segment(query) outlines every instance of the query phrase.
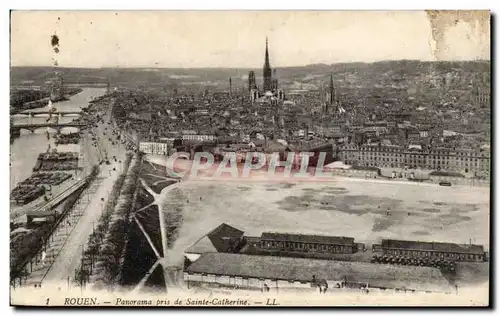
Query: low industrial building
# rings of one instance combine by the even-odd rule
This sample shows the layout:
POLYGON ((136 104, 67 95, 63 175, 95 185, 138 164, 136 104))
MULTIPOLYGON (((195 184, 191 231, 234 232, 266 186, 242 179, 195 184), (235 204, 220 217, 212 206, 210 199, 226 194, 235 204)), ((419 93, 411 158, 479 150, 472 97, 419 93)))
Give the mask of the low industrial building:
POLYGON ((399 240, 385 239, 378 245, 373 245, 373 251, 382 251, 385 255, 415 258, 442 259, 452 261, 464 261, 481 262, 486 260, 485 249, 480 245, 447 243, 435 242, 429 242, 415 241, 399 240))
POLYGON ((352 254, 357 251, 358 247, 354 242, 354 238, 346 237, 323 236, 315 235, 290 234, 280 233, 272 233, 266 232, 261 234, 259 245, 261 249, 270 250, 292 251, 307 252, 332 253, 352 254))
POLYGON ((282 289, 309 289, 318 285, 318 281, 327 283, 329 288, 344 288, 389 289, 430 292, 442 292, 449 293, 453 290, 450 285, 439 270, 431 267, 384 265, 375 265, 370 263, 337 261, 271 256, 264 256, 212 252, 203 254, 184 271, 184 283, 188 288, 200 286, 226 287, 242 289, 269 291, 267 290, 278 291, 282 289))
POLYGON ((263 232, 260 237, 255 236, 245 236, 244 232, 224 223, 202 237, 191 246, 185 250, 185 254, 187 266, 199 258, 201 254, 208 252, 238 253, 252 255, 269 255, 323 259, 333 259, 339 256, 351 255, 360 251, 366 251, 365 245, 361 243, 355 243, 354 238, 348 237, 295 234, 271 232, 263 232))
POLYGON ((198 259, 203 253, 210 252, 238 252, 244 242, 243 235, 244 237, 244 232, 224 223, 223 223, 202 237, 185 251, 185 256, 189 263, 198 259))
MULTIPOLYGON (((223 223, 200 239, 185 251, 186 264, 184 271, 184 280, 187 287, 204 286, 226 287, 264 291, 284 289, 310 289, 322 284, 328 284, 328 288, 385 289, 432 292, 448 292, 452 290, 439 265, 412 265, 378 264, 370 263, 360 259, 366 249, 364 244, 355 242, 355 238, 347 237, 293 234, 270 232, 263 232, 260 237, 245 236, 243 231, 223 223)), ((384 239, 381 244, 373 245, 372 250, 390 257, 425 259, 438 259, 444 262, 467 261, 484 261, 486 255, 482 246, 384 239)))

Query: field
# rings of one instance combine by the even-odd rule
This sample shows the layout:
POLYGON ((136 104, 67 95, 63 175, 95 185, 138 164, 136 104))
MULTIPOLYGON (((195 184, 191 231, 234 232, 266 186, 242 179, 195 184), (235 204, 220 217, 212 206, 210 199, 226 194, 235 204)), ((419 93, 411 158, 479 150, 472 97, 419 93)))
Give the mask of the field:
MULTIPOLYGON (((475 243, 484 245, 489 249, 489 189, 463 186, 441 187, 434 185, 424 185, 362 181, 334 177, 331 182, 318 184, 310 183, 203 182, 195 181, 182 182, 178 187, 186 198, 183 208, 183 222, 168 259, 180 262, 184 250, 205 234, 223 222, 244 231, 246 236, 258 236, 265 231, 269 231, 354 237, 359 242, 370 244, 378 242, 383 238, 409 239, 427 241, 444 241, 460 243, 475 243)), ((162 203, 169 204, 171 190, 161 195, 162 203)))
MULTIPOLYGON (((274 182, 244 181, 240 179, 206 177, 207 180, 187 180, 170 186, 163 167, 164 158, 155 159, 149 155, 148 160, 156 164, 144 164, 142 177, 151 189, 150 193, 165 216, 168 244, 167 265, 181 266, 184 260, 184 251, 199 239, 223 222, 244 231, 246 236, 260 236, 262 232, 281 232, 355 237, 356 242, 364 242, 370 252, 372 243, 378 243, 383 238, 389 238, 428 241, 482 244, 489 250, 489 188, 461 186, 443 187, 434 184, 334 177, 324 179, 320 182, 307 181, 297 182, 284 182, 284 178, 275 178, 274 182), (153 190, 155 182, 160 186, 153 190)), ((484 284, 489 279, 488 263, 477 264, 466 263, 457 265, 457 274, 452 282, 458 285, 484 284)), ((160 239, 158 217, 148 212, 141 220, 154 239, 160 239)), ((365 256, 370 257, 371 252, 358 254, 366 260, 365 256)))

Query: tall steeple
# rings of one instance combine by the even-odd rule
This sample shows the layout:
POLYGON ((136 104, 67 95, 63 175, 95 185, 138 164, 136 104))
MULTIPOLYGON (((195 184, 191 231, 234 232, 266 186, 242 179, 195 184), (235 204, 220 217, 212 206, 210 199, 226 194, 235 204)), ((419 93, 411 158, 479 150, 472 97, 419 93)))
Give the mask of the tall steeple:
POLYGON ((333 82, 333 74, 331 74, 330 77, 330 84, 329 88, 330 96, 330 104, 332 107, 335 101, 335 92, 333 82))
POLYGON ((269 59, 268 44, 268 40, 266 36, 266 44, 265 57, 265 61, 263 70, 264 84, 264 91, 268 91, 272 90, 272 72, 269 59))
POLYGON ((265 58, 265 63, 264 67, 270 68, 269 56, 268 49, 268 39, 266 36, 266 41, 265 58))
POLYGON ((333 82, 333 74, 331 74, 330 77, 330 83, 329 87, 330 91, 330 104, 333 105, 335 98, 335 94, 333 82))

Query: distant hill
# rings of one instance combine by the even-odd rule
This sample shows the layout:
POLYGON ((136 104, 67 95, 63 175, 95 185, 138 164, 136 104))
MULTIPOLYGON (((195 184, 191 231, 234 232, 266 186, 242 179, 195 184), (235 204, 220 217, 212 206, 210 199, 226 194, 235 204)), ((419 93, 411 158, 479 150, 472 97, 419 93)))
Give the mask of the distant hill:
MULTIPOLYGON (((229 77, 233 77, 233 84, 241 85, 246 83, 246 76, 250 70, 254 70, 259 78, 262 72, 260 68, 255 69, 219 68, 185 68, 181 69, 169 68, 72 68, 50 67, 11 67, 10 76, 12 85, 19 85, 28 80, 34 80, 33 85, 41 85, 53 78, 56 71, 62 72, 66 84, 107 83, 108 77, 113 85, 135 85, 142 84, 157 85, 174 84, 184 81, 198 82, 215 81, 227 82, 229 77)), ((490 72, 490 61, 442 62, 425 62, 414 60, 400 60, 398 61, 384 61, 372 63, 341 63, 329 65, 325 64, 315 64, 303 66, 277 68, 277 74, 280 79, 292 80, 310 75, 324 75, 331 73, 355 72, 361 75, 373 76, 389 72, 406 74, 410 76, 419 73, 425 73, 430 71, 445 72, 457 69, 473 72, 490 72)))

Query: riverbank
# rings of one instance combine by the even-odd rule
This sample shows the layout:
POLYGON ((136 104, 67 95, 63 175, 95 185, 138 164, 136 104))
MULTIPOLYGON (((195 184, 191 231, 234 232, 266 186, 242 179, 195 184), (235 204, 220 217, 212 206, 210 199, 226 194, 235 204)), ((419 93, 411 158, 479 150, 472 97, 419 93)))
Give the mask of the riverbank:
MULTIPOLYGON (((96 178, 100 169, 96 167, 88 178, 83 181, 81 186, 63 201, 55 208, 48 212, 41 212, 40 217, 31 218, 21 226, 11 223, 11 239, 10 243, 11 265, 11 282, 17 282, 14 280, 19 279, 22 283, 22 277, 34 271, 32 266, 36 267, 39 262, 38 257, 42 251, 48 252, 50 256, 54 255, 47 250, 54 240, 54 233, 61 227, 66 225, 63 222, 68 222, 67 216, 74 207, 81 195, 96 178)), ((39 215, 36 213, 28 213, 28 216, 39 215)), ((41 266, 45 266, 44 262, 41 266)))
MULTIPOLYGON (((56 197, 64 192, 79 180, 84 178, 90 174, 91 167, 98 164, 99 160, 95 158, 95 147, 89 145, 88 137, 89 131, 85 130, 81 132, 81 144, 56 144, 56 136, 54 131, 49 131, 40 129, 32 133, 24 132, 17 138, 12 141, 10 151, 11 156, 10 163, 10 176, 11 190, 23 181, 30 179, 33 175, 37 178, 36 174, 32 170, 37 164, 39 153, 46 153, 48 146, 61 152, 73 152, 73 161, 70 168, 73 170, 63 171, 55 170, 48 172, 42 172, 41 174, 60 172, 71 175, 72 177, 61 183, 56 185, 48 183, 45 194, 49 201, 44 200, 43 195, 32 201, 24 205, 16 205, 11 202, 10 215, 11 220, 20 221, 26 221, 25 214, 30 211, 41 207, 56 197)), ((63 111, 76 111, 84 107, 88 106, 89 102, 94 96, 99 95, 104 92, 104 89, 86 89, 67 101, 59 102, 58 108, 63 111)), ((47 165, 42 169, 59 169, 52 166, 47 165)), ((46 118, 37 116, 34 120, 44 121, 46 118)), ((74 119, 71 117, 64 117, 63 120, 69 120, 74 119)), ((23 120, 27 118, 13 118, 19 120, 23 120)))
MULTIPOLYGON (((42 279, 53 280, 61 277, 65 280, 74 275, 74 270, 79 264, 80 246, 86 242, 87 238, 93 230, 93 225, 101 214, 102 205, 107 201, 112 186, 115 182, 118 174, 122 170, 125 157, 125 150, 120 144, 114 145, 112 140, 106 137, 106 123, 92 114, 84 114, 83 119, 93 128, 84 130, 82 134, 83 141, 79 148, 81 152, 66 156, 72 159, 77 158, 79 170, 83 179, 89 174, 94 177, 88 178, 96 180, 89 191, 85 193, 87 202, 79 200, 76 205, 85 205, 85 208, 78 212, 78 220, 73 223, 75 227, 65 234, 65 240, 63 245, 59 247, 56 255, 53 251, 47 254, 54 254, 51 258, 53 266, 46 271, 42 279), (106 159, 109 154, 109 161, 106 159)), ((42 217, 49 218, 54 214, 58 215, 59 205, 48 212, 43 212, 43 208, 39 208, 42 217)), ((98 108, 98 113, 106 113, 107 105, 98 108)), ((23 209, 25 218, 26 213, 34 209, 27 206, 23 209)), ((13 211, 10 216, 20 216, 19 212, 13 211)), ((61 205, 65 208, 68 204, 66 200, 61 205)), ((64 191, 60 191, 58 195, 63 196, 64 191)), ((73 196, 66 199, 71 200, 73 196)), ((71 186, 65 189, 70 190, 71 186)), ((50 202, 58 197, 54 197, 50 202)))
MULTIPOLYGON (((30 176, 32 167, 36 162, 38 154, 46 151, 49 143, 51 143, 51 148, 57 148, 58 151, 79 151, 80 146, 76 144, 55 144, 54 139, 56 135, 56 131, 52 129, 40 128, 32 132, 24 130, 20 132, 20 135, 11 140, 11 160, 10 187, 13 188, 21 181, 30 176)), ((60 111, 79 111, 88 106, 91 99, 104 93, 106 89, 85 89, 80 93, 73 96, 68 101, 58 102, 57 109, 60 111)), ((16 123, 27 123, 31 121, 34 124, 46 122, 48 116, 35 116, 30 119, 27 115, 13 115, 10 120, 16 123)), ((70 115, 59 118, 59 123, 69 123, 76 117, 70 115)), ((67 127, 62 130, 62 133, 76 133, 79 129, 67 127)), ((41 110, 49 110, 47 106, 41 110)))
POLYGON ((10 194, 11 198, 11 218, 15 219, 22 216, 32 210, 40 207, 48 203, 69 188, 78 181, 78 174, 82 177, 79 158, 79 154, 75 152, 57 152, 47 153, 38 154, 37 160, 32 169, 32 174, 27 178, 17 184, 12 190, 10 194))
MULTIPOLYGON (((16 114, 23 111, 28 110, 45 107, 49 103, 49 99, 53 103, 57 103, 63 101, 67 101, 73 96, 82 92, 84 90, 80 88, 70 88, 65 90, 65 94, 62 98, 56 99, 51 99, 50 94, 46 93, 47 96, 41 99, 31 101, 20 104, 16 104, 16 102, 11 102, 11 106, 10 113, 11 115, 16 114)), ((22 91, 19 93, 27 93, 22 91)), ((19 97, 22 99, 24 96, 19 97)))
POLYGON ((50 191, 46 192, 47 200, 43 198, 44 195, 30 202, 23 205, 16 205, 15 203, 11 203, 10 208, 10 220, 16 223, 26 223, 26 214, 31 211, 38 209, 47 204, 58 196, 62 194, 68 190, 79 181, 73 178, 74 179, 69 179, 57 185, 52 186, 50 191))
POLYGON ((58 185, 71 178, 71 174, 63 172, 51 172, 49 173, 34 173, 32 176, 18 184, 11 192, 11 201, 19 205, 23 205, 28 203, 43 195, 53 187, 58 185))

